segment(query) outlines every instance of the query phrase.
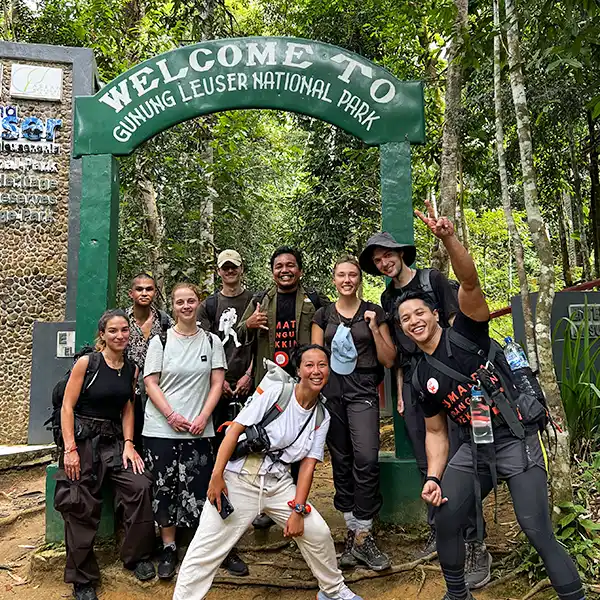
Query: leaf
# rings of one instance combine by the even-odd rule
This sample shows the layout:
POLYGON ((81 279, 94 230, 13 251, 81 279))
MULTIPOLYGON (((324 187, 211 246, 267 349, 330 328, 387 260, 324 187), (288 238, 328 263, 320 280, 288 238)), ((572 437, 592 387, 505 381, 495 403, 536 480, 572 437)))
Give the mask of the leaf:
POLYGON ((582 569, 586 570, 588 569, 589 563, 587 559, 586 559, 583 555, 579 554, 575 557, 578 563, 582 568, 582 569))
POLYGON ((600 523, 598 523, 589 519, 581 519, 580 522, 581 526, 588 531, 600 531, 600 523))
POLYGON ((562 527, 564 527, 571 523, 571 522, 577 518, 577 514, 575 512, 571 512, 571 513, 566 514, 563 518, 559 520, 558 524, 562 527))

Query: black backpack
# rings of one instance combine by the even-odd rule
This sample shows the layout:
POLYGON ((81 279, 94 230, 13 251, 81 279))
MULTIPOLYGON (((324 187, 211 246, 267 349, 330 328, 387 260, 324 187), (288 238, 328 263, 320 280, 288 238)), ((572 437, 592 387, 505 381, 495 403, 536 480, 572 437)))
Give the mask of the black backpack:
MULTIPOLYGON (((435 294, 435 293, 431 284, 431 273, 432 269, 427 268, 425 269, 418 269, 417 272, 419 281, 419 285, 422 291, 423 292, 429 295, 439 310, 443 311, 445 316, 445 308, 441 306, 439 301, 435 294)), ((458 281, 448 279, 449 284, 454 293, 457 306, 458 304, 458 292, 460 285, 458 281)))

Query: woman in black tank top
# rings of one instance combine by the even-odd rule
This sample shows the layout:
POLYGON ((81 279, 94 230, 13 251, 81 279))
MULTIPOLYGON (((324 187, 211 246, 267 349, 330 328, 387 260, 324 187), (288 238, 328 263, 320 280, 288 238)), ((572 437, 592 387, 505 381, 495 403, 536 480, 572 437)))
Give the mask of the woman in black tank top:
POLYGON ((102 488, 105 477, 113 483, 116 505, 122 507, 125 532, 121 554, 125 567, 132 569, 139 580, 155 578, 155 567, 149 559, 154 543, 154 528, 151 497, 151 479, 145 470, 144 463, 133 445, 134 417, 133 394, 136 368, 123 354, 129 340, 129 322, 124 310, 109 310, 100 318, 95 352, 86 354, 76 361, 66 386, 61 411, 61 427, 65 453, 60 457, 55 494, 55 507, 62 515, 65 522, 65 538, 67 550, 65 581, 74 584, 75 600, 98 600, 94 589, 100 573, 93 551, 93 541, 98 528, 102 499, 102 488))

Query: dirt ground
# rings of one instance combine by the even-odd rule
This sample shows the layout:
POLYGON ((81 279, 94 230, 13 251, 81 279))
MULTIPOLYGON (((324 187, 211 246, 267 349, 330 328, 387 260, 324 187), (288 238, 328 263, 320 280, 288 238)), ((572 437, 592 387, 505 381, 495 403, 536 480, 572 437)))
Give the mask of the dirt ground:
MULTIPOLYGON (((62 582, 63 556, 56 550, 50 552, 55 558, 39 559, 39 552, 44 546, 44 493, 45 479, 44 466, 0 472, 0 599, 41 600, 71 597, 71 587, 62 582)), ((308 600, 315 597, 315 590, 253 585, 266 582, 292 585, 298 581, 306 584, 314 580, 294 544, 287 543, 276 527, 267 535, 249 531, 240 542, 241 553, 250 565, 251 577, 236 579, 236 585, 215 584, 208 596, 208 600, 229 600, 233 595, 236 600, 308 600)), ((443 581, 436 562, 432 561, 407 572, 354 582, 349 585, 366 600, 440 600, 444 593, 443 581)), ((166 600, 172 597, 173 584, 158 581, 142 584, 119 564, 115 548, 103 548, 98 553, 103 575, 102 584, 98 591, 100 600, 166 600)), ((485 507, 489 529, 488 544, 495 560, 494 577, 507 574, 499 562, 511 553, 517 542, 518 529, 505 488, 499 490, 498 524, 494 525, 492 506, 485 507)), ((339 550, 344 536, 343 519, 332 506, 333 486, 330 464, 326 463, 318 469, 311 497, 329 523, 339 550)), ((408 531, 398 527, 382 526, 377 535, 385 551, 392 556, 394 565, 411 562, 413 553, 422 542, 424 528, 408 531)), ((528 583, 521 578, 477 592, 476 597, 481 600, 519 599, 529 590, 528 583)), ((358 570, 346 573, 351 579, 368 573, 358 570)), ((221 570, 217 582, 228 574, 221 570)))

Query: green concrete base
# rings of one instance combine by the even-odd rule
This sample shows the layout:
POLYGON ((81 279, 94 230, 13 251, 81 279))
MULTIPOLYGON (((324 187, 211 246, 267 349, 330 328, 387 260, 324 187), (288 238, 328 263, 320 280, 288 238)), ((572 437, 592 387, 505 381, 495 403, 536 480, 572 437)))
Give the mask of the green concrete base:
POLYGON ((415 459, 398 459, 393 452, 380 452, 380 471, 381 491, 383 498, 383 505, 379 515, 381 521, 394 524, 403 525, 422 523, 426 516, 426 507, 420 496, 422 488, 421 474, 418 470, 415 459))
MULTIPOLYGON (((64 541, 64 523, 61 514, 54 507, 54 499, 56 483, 55 475, 58 470, 58 464, 52 463, 46 469, 46 526, 45 537, 46 543, 60 543, 64 541)), ((101 519, 97 535, 97 539, 109 539, 114 536, 115 530, 114 505, 114 500, 112 492, 106 485, 103 489, 103 495, 101 519)))

